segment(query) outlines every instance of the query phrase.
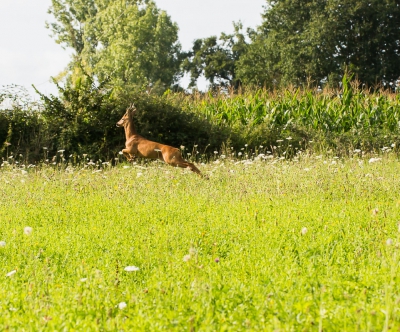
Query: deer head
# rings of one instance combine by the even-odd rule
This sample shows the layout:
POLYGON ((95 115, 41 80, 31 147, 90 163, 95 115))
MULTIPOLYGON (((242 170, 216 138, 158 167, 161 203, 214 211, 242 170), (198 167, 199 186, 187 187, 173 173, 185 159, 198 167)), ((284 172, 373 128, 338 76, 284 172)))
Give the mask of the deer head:
POLYGON ((132 119, 134 114, 136 111, 136 109, 133 103, 127 108, 127 109, 125 113, 121 119, 116 123, 117 127, 123 127, 132 119))

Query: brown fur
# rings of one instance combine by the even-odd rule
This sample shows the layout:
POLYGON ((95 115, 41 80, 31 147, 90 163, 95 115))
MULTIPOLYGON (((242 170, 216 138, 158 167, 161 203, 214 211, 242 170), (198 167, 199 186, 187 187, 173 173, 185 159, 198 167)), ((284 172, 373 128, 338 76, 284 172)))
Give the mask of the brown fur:
POLYGON ((201 176, 200 170, 193 164, 184 160, 179 149, 177 148, 166 145, 148 140, 137 133, 134 127, 133 120, 136 109, 133 104, 127 109, 127 110, 123 117, 117 123, 117 127, 124 127, 126 138, 125 148, 121 151, 129 161, 133 161, 135 156, 145 158, 154 159, 158 159, 172 166, 187 168, 201 176))

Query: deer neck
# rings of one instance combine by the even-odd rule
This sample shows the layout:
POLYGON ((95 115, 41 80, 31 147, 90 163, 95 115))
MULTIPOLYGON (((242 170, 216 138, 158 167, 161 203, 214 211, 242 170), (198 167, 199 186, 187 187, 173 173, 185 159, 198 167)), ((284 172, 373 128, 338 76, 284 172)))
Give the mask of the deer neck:
POLYGON ((132 136, 137 135, 137 133, 134 127, 134 125, 130 122, 128 122, 125 126, 125 130, 126 140, 129 140, 132 136))

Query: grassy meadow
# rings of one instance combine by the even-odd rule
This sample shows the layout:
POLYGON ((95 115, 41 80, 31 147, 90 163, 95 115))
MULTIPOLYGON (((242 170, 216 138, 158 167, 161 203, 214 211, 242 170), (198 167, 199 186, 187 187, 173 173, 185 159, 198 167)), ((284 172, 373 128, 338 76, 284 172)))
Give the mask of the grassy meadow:
POLYGON ((173 168, 159 163, 117 166, 99 170, 87 167, 57 169, 50 166, 30 169, 3 165, 0 170, 0 262, 0 331, 243 331, 392 331, 400 329, 399 244, 400 197, 399 160, 390 154, 374 159, 355 156, 346 159, 300 155, 291 161, 261 155, 250 160, 220 159, 198 167, 210 177, 207 181, 186 170, 173 168))

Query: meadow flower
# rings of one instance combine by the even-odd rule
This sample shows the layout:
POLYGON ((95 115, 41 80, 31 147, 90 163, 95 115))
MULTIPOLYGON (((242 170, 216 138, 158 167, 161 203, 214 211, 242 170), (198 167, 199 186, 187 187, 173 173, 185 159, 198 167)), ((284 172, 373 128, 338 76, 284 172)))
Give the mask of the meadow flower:
POLYGON ((12 277, 15 273, 16 275, 16 272, 18 271, 14 270, 9 272, 5 275, 8 277, 12 277))
POLYGON ((154 149, 155 152, 161 152, 161 150, 159 149, 154 149))
POLYGON ((123 152, 121 151, 119 151, 119 155, 123 155, 123 152))
POLYGON ((374 208, 372 211, 372 215, 376 216, 378 214, 379 210, 378 208, 374 208))
POLYGON ((184 150, 185 148, 186 147, 182 145, 180 146, 181 150, 184 150))
POLYGON ((24 228, 24 234, 29 236, 29 234, 30 236, 33 230, 33 228, 28 226, 24 228))
POLYGON ((82 282, 86 282, 88 278, 81 278, 80 281, 82 282))
POLYGON ((220 261, 219 257, 218 259, 217 257, 215 260, 216 263, 219 263, 220 261))
POLYGON ((188 262, 191 258, 191 256, 190 255, 186 255, 183 257, 183 261, 186 262, 188 262))
POLYGON ((393 245, 393 240, 390 238, 386 240, 386 245, 389 246, 393 245))
POLYGON ((308 231, 309 230, 305 227, 303 227, 301 231, 301 235, 306 235, 308 231))
POLYGON ((218 151, 214 151, 214 154, 218 154, 218 151))
POLYGON ((144 173, 138 172, 137 174, 137 178, 141 177, 143 174, 144 173))
POLYGON ((137 267, 135 266, 134 266, 128 266, 123 269, 128 272, 133 272, 141 270, 137 267))
POLYGON ((122 310, 127 307, 127 304, 125 302, 121 302, 118 304, 118 308, 121 310, 122 310))
POLYGON ((239 151, 238 156, 242 156, 242 152, 240 152, 239 151))
POLYGON ((392 143, 391 146, 392 148, 396 147, 396 143, 392 143))
POLYGON ((4 241, 0 241, 0 248, 2 248, 6 246, 6 242, 4 241))
POLYGON ((370 158, 369 161, 369 163, 373 163, 378 162, 383 158, 370 158))

